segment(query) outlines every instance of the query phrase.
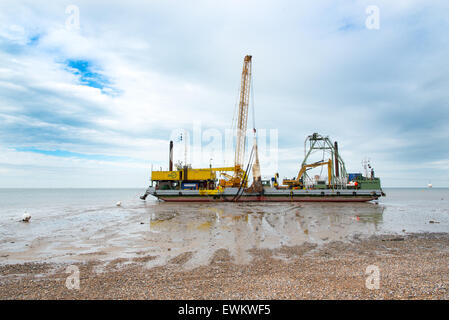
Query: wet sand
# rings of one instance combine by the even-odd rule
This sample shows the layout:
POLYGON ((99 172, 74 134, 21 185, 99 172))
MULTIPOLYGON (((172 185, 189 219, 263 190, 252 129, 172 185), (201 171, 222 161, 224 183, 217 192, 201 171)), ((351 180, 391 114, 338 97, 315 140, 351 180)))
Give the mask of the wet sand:
POLYGON ((73 263, 80 270, 80 288, 69 290, 66 286, 66 278, 70 275, 65 272, 69 263, 28 263, 0 265, 0 299, 7 299, 449 299, 449 233, 422 233, 401 235, 375 235, 367 237, 354 236, 350 241, 331 241, 321 244, 306 242, 299 245, 274 248, 253 248, 242 252, 248 257, 247 261, 240 261, 225 248, 215 249, 208 262, 199 266, 189 267, 195 257, 195 251, 186 251, 172 257, 162 265, 153 266, 151 262, 161 257, 143 251, 132 257, 125 257, 107 261, 95 258, 73 263), (366 284, 366 269, 369 265, 378 267, 380 274, 379 289, 367 289, 366 284))
POLYGON ((250 258, 246 252, 252 249, 274 249, 284 245, 289 246, 301 245, 307 242, 321 244, 335 240, 346 241, 355 234, 370 235, 378 231, 382 220, 383 206, 371 203, 355 204, 238 204, 192 204, 188 206, 168 203, 138 203, 137 204, 86 212, 82 210, 72 217, 62 215, 53 219, 41 219, 35 216, 30 223, 13 222, 7 231, 9 235, 0 239, 0 263, 14 264, 32 262, 65 263, 83 262, 94 259, 109 260, 124 258, 134 258, 141 254, 156 256, 151 262, 151 266, 163 266, 170 260, 185 252, 193 252, 193 257, 187 263, 186 268, 194 268, 208 263, 215 251, 222 248, 228 250, 237 263, 248 263, 250 258))

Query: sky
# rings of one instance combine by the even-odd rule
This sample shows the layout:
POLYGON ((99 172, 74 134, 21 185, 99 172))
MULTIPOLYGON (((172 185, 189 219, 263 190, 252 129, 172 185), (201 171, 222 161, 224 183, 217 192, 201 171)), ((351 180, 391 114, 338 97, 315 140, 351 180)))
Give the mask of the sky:
POLYGON ((362 172, 362 159, 369 158, 384 187, 426 187, 429 182, 435 187, 449 187, 449 36, 449 1, 385 0, 356 1, 340 0, 294 1, 64 1, 17 1, 1 0, 0 5, 0 187, 36 188, 129 187, 144 188, 148 185, 151 167, 167 169, 169 139, 175 139, 175 161, 184 161, 186 143, 179 136, 190 137, 187 158, 193 167, 232 165, 232 146, 223 151, 226 130, 232 129, 244 55, 252 55, 252 89, 249 128, 255 123, 260 133, 259 143, 269 148, 261 148, 261 167, 263 176, 270 176, 279 171, 281 178, 295 176, 304 156, 304 139, 315 131, 337 141, 348 172, 362 172), (378 9, 378 16, 369 10, 370 5, 378 9))

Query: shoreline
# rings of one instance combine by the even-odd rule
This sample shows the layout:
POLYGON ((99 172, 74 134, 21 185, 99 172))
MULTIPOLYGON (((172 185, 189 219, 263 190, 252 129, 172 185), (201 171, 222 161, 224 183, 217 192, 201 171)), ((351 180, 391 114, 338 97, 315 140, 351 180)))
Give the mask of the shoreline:
POLYGON ((91 260, 73 264, 79 269, 80 289, 69 290, 66 285, 68 263, 29 263, 0 265, 0 299, 7 299, 449 299, 449 233, 416 233, 403 235, 377 235, 361 239, 356 237, 350 242, 333 241, 319 246, 309 243, 291 247, 284 246, 276 249, 251 249, 244 253, 252 257, 248 264, 235 264, 228 250, 222 248, 215 251, 209 263, 192 269, 187 269, 182 266, 192 258, 192 252, 184 252, 168 261, 164 266, 146 267, 157 256, 145 255, 133 258, 119 258, 111 261, 91 260), (379 288, 370 290, 366 286, 368 265, 377 267, 380 275, 379 288))

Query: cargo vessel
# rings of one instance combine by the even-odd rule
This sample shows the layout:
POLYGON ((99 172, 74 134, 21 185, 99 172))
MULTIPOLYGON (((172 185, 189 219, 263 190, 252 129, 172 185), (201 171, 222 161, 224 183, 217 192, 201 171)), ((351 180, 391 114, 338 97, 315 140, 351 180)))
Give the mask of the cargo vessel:
POLYGON ((168 170, 151 171, 151 184, 140 198, 144 200, 150 195, 160 200, 170 202, 322 202, 363 202, 375 200, 386 194, 382 191, 380 179, 374 175, 374 170, 368 160, 362 161, 365 173, 347 173, 344 161, 340 155, 337 142, 333 142, 329 137, 316 133, 306 137, 304 145, 304 157, 297 175, 291 179, 283 179, 280 184, 278 172, 267 179, 262 179, 257 146, 257 132, 254 123, 253 134, 253 145, 247 162, 244 162, 247 136, 247 124, 251 77, 251 56, 247 55, 244 60, 241 82, 238 115, 236 126, 236 137, 234 166, 228 167, 204 168, 194 169, 187 162, 179 163, 173 169, 173 141, 169 145, 169 163, 168 170), (322 169, 320 174, 313 176, 309 173, 316 168, 322 169), (252 172, 252 182, 249 186, 249 177, 252 172), (325 167, 327 176, 321 174, 325 167), (318 154, 320 159, 315 158, 318 154))

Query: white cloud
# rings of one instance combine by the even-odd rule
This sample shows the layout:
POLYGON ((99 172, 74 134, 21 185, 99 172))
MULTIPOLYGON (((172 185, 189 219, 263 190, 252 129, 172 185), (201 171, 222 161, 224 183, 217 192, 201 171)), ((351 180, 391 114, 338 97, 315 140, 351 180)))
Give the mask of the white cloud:
MULTIPOLYGON (((359 171, 361 159, 367 156, 374 161, 378 175, 386 176, 385 184, 406 184, 415 169, 432 167, 434 171, 423 172, 417 180, 439 175, 437 158, 448 159, 449 153, 440 146, 449 136, 445 123, 449 119, 447 86, 449 82, 447 60, 449 45, 445 40, 447 2, 441 1, 428 5, 418 1, 378 1, 381 15, 381 30, 371 31, 365 28, 365 8, 370 2, 326 1, 312 4, 291 2, 235 1, 223 3, 203 1, 193 3, 132 1, 125 4, 113 1, 80 1, 80 31, 70 31, 65 28, 65 3, 5 2, 0 3, 0 145, 6 151, 0 164, 6 170, 36 171, 33 165, 49 168, 66 168, 52 171, 52 183, 70 186, 73 181, 66 179, 66 169, 73 168, 82 179, 73 178, 76 183, 88 186, 101 180, 109 185, 108 175, 118 166, 134 178, 118 178, 111 184, 118 186, 134 182, 141 183, 140 170, 152 162, 162 166, 166 161, 169 134, 178 128, 191 128, 193 123, 200 120, 205 128, 217 128, 222 132, 230 126, 239 83, 243 55, 253 54, 256 118, 258 128, 279 129, 279 160, 281 177, 295 175, 303 156, 302 150, 304 138, 315 131, 339 141, 349 171, 359 171), (68 59, 89 61, 110 83, 102 89, 81 85, 78 76, 70 72, 64 62, 68 59), (12 150, 21 147, 127 157, 135 161, 114 162, 59 158, 12 150)), ((20 180, 9 171, 9 178, 2 178, 3 185, 27 183, 25 173, 20 180)), ((204 156, 198 165, 208 165, 208 156, 204 156)), ((45 185, 44 170, 38 176, 45 185)))

